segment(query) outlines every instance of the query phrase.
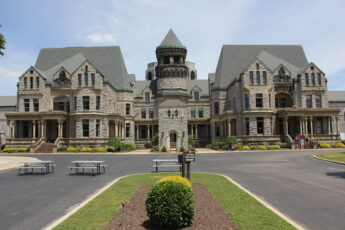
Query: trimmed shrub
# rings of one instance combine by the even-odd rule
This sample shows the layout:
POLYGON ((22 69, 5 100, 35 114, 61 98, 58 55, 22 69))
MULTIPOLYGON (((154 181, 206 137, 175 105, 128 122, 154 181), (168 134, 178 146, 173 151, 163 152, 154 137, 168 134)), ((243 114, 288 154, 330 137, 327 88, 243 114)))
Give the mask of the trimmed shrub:
POLYGON ((195 140, 194 142, 195 137, 192 135, 188 135, 188 145, 195 146, 195 140))
POLYGON ((331 148, 331 145, 327 143, 323 143, 319 145, 321 146, 319 147, 324 148, 331 148))
POLYGON ((221 148, 225 145, 225 142, 213 142, 211 145, 211 149, 213 149, 217 150, 221 148))
POLYGON ((159 136, 158 135, 154 135, 151 139, 151 142, 152 146, 158 146, 159 142, 159 136))
POLYGON ((67 150, 67 146, 61 146, 56 150, 59 152, 66 152, 67 150))
POLYGON ((256 146, 250 146, 250 150, 258 150, 258 147, 256 146))
POLYGON ((184 146, 180 146, 180 152, 184 152, 185 150, 184 146))
POLYGON ((163 152, 167 152, 167 150, 166 146, 163 146, 161 150, 163 152))
POLYGON ((190 147, 191 152, 192 151, 196 151, 196 148, 192 146, 193 147, 190 147))
POLYGON ((113 148, 109 147, 107 147, 107 152, 114 152, 113 148))
POLYGON ((238 142, 236 137, 235 136, 231 136, 227 138, 225 143, 229 146, 226 146, 229 148, 227 149, 232 149, 232 146, 238 142))
POLYGON ((235 146, 234 144, 234 149, 236 149, 237 150, 242 148, 242 145, 238 144, 236 144, 235 146))
POLYGON ((154 186, 149 192, 145 203, 147 215, 149 216, 152 225, 160 227, 169 228, 180 228, 192 225, 192 220, 194 215, 195 209, 192 190, 183 184, 170 181, 166 181, 154 185, 154 186))
POLYGON ((108 145, 111 146, 113 146, 115 151, 119 149, 121 145, 121 142, 119 138, 115 137, 114 138, 110 138, 108 141, 108 145))
POLYGON ((27 152, 27 148, 21 147, 17 149, 17 152, 27 152))
POLYGON ((157 146, 152 146, 151 151, 152 152, 159 151, 159 147, 157 146))
POLYGON ((286 149, 290 148, 290 144, 286 143, 280 143, 279 146, 280 144, 280 148, 286 148, 286 149))
POLYGON ((91 152, 98 152, 98 149, 94 147, 95 148, 91 148, 91 152))
POLYGON ((266 148, 269 150, 275 150, 280 149, 280 145, 271 145, 266 148))
POLYGON ((91 148, 89 147, 84 147, 80 150, 83 152, 91 152, 91 148))
POLYGON ((5 147, 3 150, 3 152, 12 153, 16 152, 15 151, 15 150, 16 149, 12 148, 5 147))
POLYGON ((120 151, 132 151, 136 148, 135 147, 133 144, 127 143, 121 143, 120 147, 120 151))
POLYGON ((98 152, 107 152, 107 147, 99 147, 97 148, 98 152))
POLYGON ((187 179, 180 176, 169 176, 162 178, 158 181, 157 180, 156 184, 168 181, 179 183, 180 183, 191 189, 192 189, 192 185, 191 184, 187 179))
POLYGON ((242 146, 241 149, 242 150, 250 150, 250 147, 245 145, 246 146, 242 146))
POLYGON ((68 147, 67 150, 67 152, 76 152, 77 150, 77 148, 73 147, 68 147))
POLYGON ((259 148, 257 149, 262 150, 267 150, 266 146, 261 145, 257 147, 259 148))
POLYGON ((337 148, 345 148, 345 145, 342 143, 336 143, 335 146, 337 148))
POLYGON ((149 143, 145 143, 145 145, 144 145, 146 149, 148 149, 152 148, 152 143, 148 142, 149 143))
POLYGON ((206 148, 212 148, 212 144, 208 144, 207 143, 206 148))

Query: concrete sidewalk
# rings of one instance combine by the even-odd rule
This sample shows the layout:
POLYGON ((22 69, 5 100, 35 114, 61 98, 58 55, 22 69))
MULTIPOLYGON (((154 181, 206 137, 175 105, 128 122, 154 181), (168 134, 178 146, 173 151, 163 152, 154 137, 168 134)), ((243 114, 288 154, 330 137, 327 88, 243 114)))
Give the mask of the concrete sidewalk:
POLYGON ((29 161, 36 161, 39 159, 32 157, 26 157, 8 156, 0 156, 0 172, 5 171, 23 165, 18 162, 29 161))

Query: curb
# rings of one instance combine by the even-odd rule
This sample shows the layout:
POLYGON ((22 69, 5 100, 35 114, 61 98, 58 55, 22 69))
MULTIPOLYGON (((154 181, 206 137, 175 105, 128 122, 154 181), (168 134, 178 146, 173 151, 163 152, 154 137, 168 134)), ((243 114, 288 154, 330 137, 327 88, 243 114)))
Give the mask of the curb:
POLYGON ((214 174, 222 176, 237 186, 245 192, 251 196, 267 208, 273 212, 287 222, 297 229, 300 230, 305 230, 307 229, 303 227, 295 221, 290 218, 281 212, 270 204, 259 197, 245 188, 235 181, 229 177, 225 175, 221 174, 214 173, 214 174))
POLYGON ((318 160, 327 162, 334 163, 342 165, 345 165, 345 163, 342 162, 329 160, 318 157, 317 157, 314 153, 313 158, 318 159, 318 160))

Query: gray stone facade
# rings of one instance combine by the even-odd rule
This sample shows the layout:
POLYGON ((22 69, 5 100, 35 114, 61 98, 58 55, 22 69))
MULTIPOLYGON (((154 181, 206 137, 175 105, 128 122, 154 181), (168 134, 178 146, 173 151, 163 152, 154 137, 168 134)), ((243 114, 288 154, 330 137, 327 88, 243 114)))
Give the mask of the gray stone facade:
POLYGON ((156 50, 157 61, 149 63, 145 72, 145 81, 136 81, 134 75, 128 74, 119 47, 78 47, 42 49, 35 65, 31 67, 19 78, 16 111, 7 113, 7 130, 8 144, 29 146, 39 142, 52 142, 58 145, 79 145, 96 146, 106 144, 109 138, 117 137, 128 143, 147 144, 155 134, 160 137, 159 148, 175 149, 188 148, 188 135, 192 135, 199 146, 216 141, 223 141, 229 136, 236 136, 242 143, 249 144, 291 142, 296 135, 306 135, 310 140, 335 141, 339 140, 338 108, 329 108, 328 97, 327 80, 324 73, 313 62, 308 62, 301 46, 277 46, 273 45, 233 46, 225 45, 222 49, 215 74, 210 74, 208 80, 198 80, 197 71, 194 63, 186 61, 187 48, 179 41, 173 31, 170 31, 156 50))

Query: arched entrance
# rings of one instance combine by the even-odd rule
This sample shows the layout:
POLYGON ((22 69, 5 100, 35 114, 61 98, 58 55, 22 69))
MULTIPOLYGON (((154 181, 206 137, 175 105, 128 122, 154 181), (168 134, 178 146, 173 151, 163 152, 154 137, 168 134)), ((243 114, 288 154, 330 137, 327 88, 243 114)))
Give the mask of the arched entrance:
POLYGON ((176 132, 171 132, 169 136, 170 136, 170 149, 172 150, 176 150, 176 146, 177 138, 176 132))

